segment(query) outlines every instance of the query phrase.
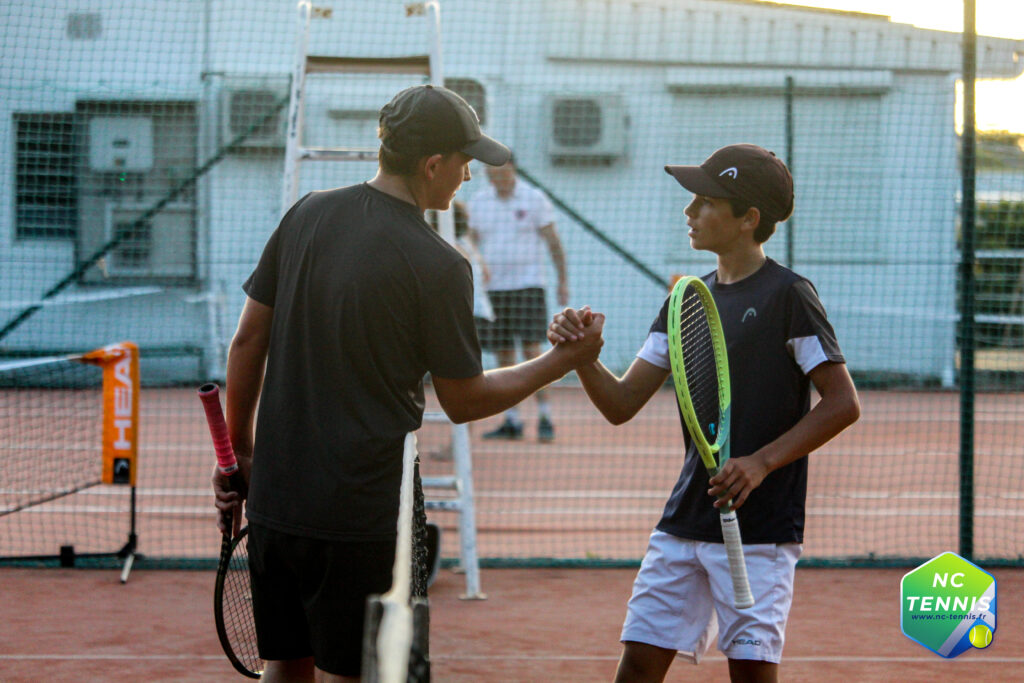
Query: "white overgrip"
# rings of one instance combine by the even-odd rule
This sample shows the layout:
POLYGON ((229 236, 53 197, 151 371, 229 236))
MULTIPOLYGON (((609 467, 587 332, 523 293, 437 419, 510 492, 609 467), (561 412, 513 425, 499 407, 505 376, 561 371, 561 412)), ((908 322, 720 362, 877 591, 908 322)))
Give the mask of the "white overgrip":
POLYGON ((728 511, 720 515, 722 531, 734 589, 734 604, 737 609, 745 609, 753 606, 754 600, 750 587, 746 567, 738 521, 735 511, 728 511))

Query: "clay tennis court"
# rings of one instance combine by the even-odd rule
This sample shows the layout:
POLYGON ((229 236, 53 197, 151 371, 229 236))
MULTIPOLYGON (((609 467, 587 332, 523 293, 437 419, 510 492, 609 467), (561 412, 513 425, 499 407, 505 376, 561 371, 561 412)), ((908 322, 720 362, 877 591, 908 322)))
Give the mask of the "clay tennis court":
MULTIPOLYGON (((521 442, 487 442, 478 438, 494 421, 471 425, 472 448, 484 601, 464 601, 465 578, 445 568, 432 589, 432 647, 437 681, 590 681, 611 679, 619 653, 618 636, 637 561, 679 468, 679 429, 671 390, 662 391, 634 421, 616 428, 604 423, 577 387, 558 387, 553 398, 558 436, 553 444, 538 444, 531 433, 521 442), (621 564, 625 568, 489 568, 496 561, 507 564, 621 564)), ((226 680, 234 676, 219 650, 212 624, 212 570, 149 570, 146 565, 171 566, 177 558, 212 558, 220 543, 209 508, 208 480, 212 459, 202 414, 192 388, 143 390, 143 438, 139 468, 139 549, 144 555, 124 586, 114 570, 0 568, 4 602, 0 631, 0 681, 73 680, 226 680)), ((951 392, 862 392, 863 416, 855 426, 812 457, 805 560, 834 562, 846 558, 929 557, 958 547, 958 396, 951 392)), ((992 646, 947 662, 904 637, 899 627, 899 583, 905 569, 799 568, 783 669, 787 680, 1010 680, 1024 665, 1023 570, 991 569, 998 582, 998 630, 992 646)), ((1004 428, 1023 403, 1020 394, 977 395, 975 556, 1013 560, 1022 556, 1024 504, 1019 485, 1024 445, 1004 428)), ((8 526, 27 515, 35 531, 31 545, 50 548, 66 540, 69 517, 79 529, 105 527, 108 545, 122 542, 125 490, 99 487, 3 519, 8 526)), ((426 424, 419 437, 425 475, 451 472, 445 424, 426 424)), ((669 679, 726 678, 726 661, 714 650, 698 669, 680 662, 669 679)), ((444 554, 450 565, 459 552, 455 513, 429 513, 444 530, 444 554)), ((522 407, 530 427, 532 401, 522 407)))
MULTIPOLYGON (((6 683, 46 681, 240 681, 219 650, 212 624, 212 571, 138 571, 122 586, 115 571, 0 569, 4 600, 0 625, 0 679, 6 683)), ((611 681, 619 652, 618 637, 634 569, 484 569, 481 577, 489 598, 485 601, 461 601, 462 578, 443 570, 431 593, 433 672, 436 682, 500 681, 504 682, 611 681)), ((970 651, 953 660, 944 660, 902 636, 899 625, 899 584, 903 569, 800 569, 797 575, 782 672, 786 681, 1015 681, 1024 667, 1024 573, 1015 569, 994 569, 999 595, 999 621, 993 644, 983 651, 970 651)), ((677 661, 667 680, 727 680, 726 662, 714 649, 699 667, 677 661)))
MULTIPOLYGON (((534 439, 534 401, 522 404, 528 434, 521 442, 493 442, 479 438, 496 420, 470 425, 480 557, 518 562, 538 559, 565 562, 633 562, 642 557, 646 536, 657 520, 681 464, 680 429, 672 389, 664 389, 630 422, 616 428, 603 420, 577 385, 556 387, 552 401, 558 433, 554 443, 540 444, 534 439)), ((804 559, 834 561, 852 558, 927 558, 958 547, 959 483, 959 395, 950 391, 861 391, 862 417, 854 426, 811 456, 804 559)), ((203 414, 193 388, 147 388, 142 389, 137 522, 140 551, 146 560, 164 563, 214 557, 220 541, 211 519, 209 479, 213 458, 203 414)), ((1024 395, 1017 393, 980 393, 975 397, 974 514, 974 557, 1016 561, 1024 556, 1024 445, 1012 426, 1024 410, 1024 395)), ((0 518, 1 555, 55 554, 60 545, 73 543, 77 553, 118 549, 128 536, 129 492, 126 487, 99 486, 0 518)), ((451 474, 454 464, 442 457, 451 437, 448 425, 427 422, 418 434, 424 476, 451 474)), ((455 512, 431 511, 431 520, 444 528, 444 557, 455 558, 459 552, 455 512)), ((444 499, 450 492, 437 490, 427 496, 444 499)), ((439 410, 431 393, 427 410, 439 410)))

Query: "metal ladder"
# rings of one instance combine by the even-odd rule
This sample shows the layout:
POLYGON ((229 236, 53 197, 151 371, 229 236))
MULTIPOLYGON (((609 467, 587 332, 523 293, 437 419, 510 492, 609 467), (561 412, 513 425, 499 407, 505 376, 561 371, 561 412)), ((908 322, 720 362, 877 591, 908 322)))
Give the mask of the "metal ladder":
MULTIPOLYGON (((422 478, 423 489, 450 490, 455 491, 455 497, 443 499, 427 499, 424 506, 428 510, 454 511, 458 513, 460 552, 460 569, 465 573, 466 591, 460 598, 481 600, 487 597, 480 589, 479 565, 476 538, 476 523, 469 431, 467 424, 452 424, 452 448, 454 471, 453 475, 422 478)), ((429 412, 424 414, 424 422, 451 423, 443 412, 429 412)))
MULTIPOLYGON (((310 20, 315 11, 310 0, 301 0, 298 4, 298 30, 294 66, 291 81, 287 124, 282 202, 282 215, 297 201, 300 163, 308 161, 372 161, 377 159, 377 149, 326 148, 305 146, 302 141, 306 79, 307 74, 408 74, 425 76, 432 83, 443 83, 440 43, 440 5, 436 0, 405 5, 406 16, 424 16, 433 11, 432 37, 429 54, 400 57, 357 57, 308 55, 310 20)), ((429 489, 455 491, 455 497, 425 500, 426 510, 457 511, 460 542, 460 567, 466 578, 466 592, 462 599, 486 599, 480 588, 479 564, 476 539, 476 526, 469 433, 467 425, 452 425, 452 442, 454 473, 448 476, 424 477, 422 481, 425 492, 429 489)), ((440 234, 450 243, 454 243, 454 218, 451 211, 438 212, 440 234)), ((444 413, 428 413, 423 416, 426 422, 451 422, 444 413)), ((328 16, 329 9, 322 14, 328 16)))

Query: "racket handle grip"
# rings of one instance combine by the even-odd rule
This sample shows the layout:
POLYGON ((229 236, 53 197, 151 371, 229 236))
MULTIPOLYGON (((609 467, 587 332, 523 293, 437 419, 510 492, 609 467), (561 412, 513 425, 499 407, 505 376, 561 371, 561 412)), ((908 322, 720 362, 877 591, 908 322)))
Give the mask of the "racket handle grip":
POLYGON ((745 609, 754 606, 754 600, 749 584, 738 521, 735 511, 725 511, 720 516, 721 525, 734 591, 734 604, 737 609, 745 609))
MULTIPOLYGON (((225 473, 228 478, 228 486, 231 491, 239 492, 243 497, 247 496, 247 486, 236 464, 234 471, 229 473, 225 473)), ((222 518, 224 527, 230 531, 233 527, 234 517, 235 512, 232 510, 220 513, 222 518)), ((237 513, 241 514, 240 508, 237 513)))
POLYGON ((219 386, 215 383, 206 383, 199 387, 198 394, 203 404, 215 450, 218 466, 221 472, 226 475, 231 475, 238 471, 237 462, 229 436, 219 397, 219 386))

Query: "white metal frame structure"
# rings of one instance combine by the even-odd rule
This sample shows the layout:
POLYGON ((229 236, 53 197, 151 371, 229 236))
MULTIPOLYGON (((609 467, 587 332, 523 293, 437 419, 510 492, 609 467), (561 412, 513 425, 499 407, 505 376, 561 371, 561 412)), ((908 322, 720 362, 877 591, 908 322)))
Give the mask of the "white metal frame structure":
MULTIPOLYGON (((298 4, 298 30, 294 65, 291 82, 287 124, 282 202, 282 215, 297 201, 300 162, 309 161, 371 161, 377 158, 377 149, 361 149, 309 147, 302 143, 306 81, 307 74, 404 73, 425 76, 431 83, 442 84, 440 4, 435 0, 405 5, 406 16, 423 16, 433 11, 429 54, 406 57, 357 57, 308 55, 310 21, 313 11, 311 0, 301 0, 298 4)), ((424 489, 452 490, 456 494, 452 498, 425 500, 426 509, 458 511, 460 546, 460 567, 466 576, 466 592, 462 599, 486 599, 480 588, 480 583, 470 445, 468 426, 452 424, 452 449, 455 472, 448 476, 422 478, 424 489)), ((438 212, 440 234, 450 243, 454 243, 454 218, 451 211, 438 212)), ((426 413, 424 420, 430 422, 450 422, 445 413, 426 413)))

